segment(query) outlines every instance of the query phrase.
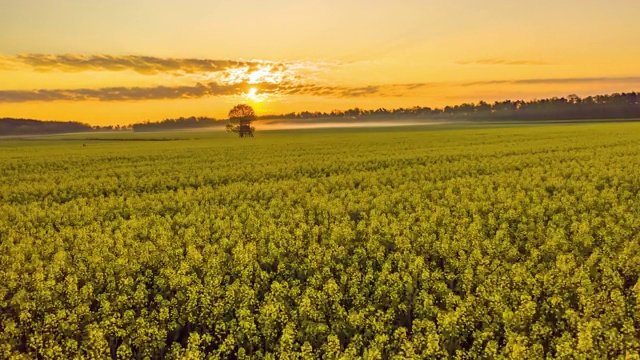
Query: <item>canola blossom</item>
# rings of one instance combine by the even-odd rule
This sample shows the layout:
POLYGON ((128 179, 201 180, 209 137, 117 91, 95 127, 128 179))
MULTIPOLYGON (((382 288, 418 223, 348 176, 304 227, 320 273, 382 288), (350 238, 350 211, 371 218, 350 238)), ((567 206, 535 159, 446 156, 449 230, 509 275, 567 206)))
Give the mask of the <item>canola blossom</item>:
POLYGON ((0 358, 15 359, 454 359, 639 358, 640 347, 640 125, 633 123, 455 129, 424 128, 263 132, 246 141, 225 134, 170 141, 98 141, 73 139, 7 140, 0 143, 0 358))

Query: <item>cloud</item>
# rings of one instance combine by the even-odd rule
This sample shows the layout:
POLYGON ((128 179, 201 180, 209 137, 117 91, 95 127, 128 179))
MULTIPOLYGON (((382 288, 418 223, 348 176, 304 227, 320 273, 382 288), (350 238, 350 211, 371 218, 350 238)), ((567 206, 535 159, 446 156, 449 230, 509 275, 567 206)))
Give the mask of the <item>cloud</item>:
POLYGON ((50 89, 28 90, 0 90, 0 102, 9 103, 40 101, 46 102, 59 101, 130 101, 170 99, 186 99, 238 94, 241 90, 237 86, 227 85, 221 85, 216 83, 204 84, 199 83, 192 86, 181 86, 169 87, 165 86, 149 87, 114 87, 91 89, 50 89))
POLYGON ((518 80, 514 83, 523 84, 554 84, 577 83, 586 83, 609 82, 621 82, 625 83, 630 82, 640 82, 640 77, 586 77, 584 78, 558 78, 526 79, 518 80))
POLYGON ((473 86, 496 85, 501 84, 524 85, 553 84, 577 84, 610 82, 617 83, 635 83, 640 82, 640 77, 636 76, 629 77, 595 77, 573 78, 537 78, 527 79, 505 80, 498 80, 480 81, 461 83, 460 86, 473 86))
POLYGON ((550 63, 544 61, 530 60, 514 60, 498 59, 494 59, 488 58, 490 59, 482 59, 467 61, 457 61, 456 63, 460 65, 550 65, 550 63))
POLYGON ((381 85, 341 86, 329 84, 316 75, 342 64, 334 62, 285 61, 278 62, 263 60, 227 60, 180 58, 164 58, 148 56, 94 54, 90 55, 74 54, 57 55, 53 54, 23 54, 19 55, 0 57, 0 65, 14 69, 24 67, 41 72, 130 71, 146 75, 170 74, 185 77, 185 82, 192 82, 184 86, 126 87, 64 89, 0 90, 0 102, 57 101, 138 101, 145 100, 195 98, 214 96, 241 95, 249 92, 252 87, 256 89, 253 93, 279 96, 300 95, 342 98, 349 98, 373 96, 403 96, 426 85, 422 83, 381 85))
POLYGON ((379 94, 381 87, 372 85, 368 86, 355 87, 312 84, 305 84, 283 83, 267 89, 261 89, 261 91, 269 92, 275 95, 307 95, 314 96, 337 97, 342 98, 368 96, 379 94))
POLYGON ((292 96, 299 95, 342 98, 349 98, 373 96, 402 96, 419 87, 426 86, 428 84, 400 84, 359 86, 355 87, 285 82, 277 84, 268 82, 256 84, 245 82, 230 84, 223 84, 216 82, 212 82, 205 84, 199 83, 189 86, 122 87, 113 87, 90 89, 86 88, 74 89, 46 89, 24 90, 0 90, 0 103, 71 101, 133 101, 183 99, 190 99, 217 96, 237 96, 249 93, 250 89, 255 88, 258 95, 262 94, 280 96, 292 96))
POLYGON ((417 89, 425 87, 430 87, 436 85, 432 83, 389 84, 377 85, 353 86, 337 86, 316 84, 294 83, 283 83, 279 84, 273 84, 267 88, 263 87, 259 88, 259 93, 266 93, 272 95, 302 95, 341 98, 351 98, 377 96, 378 97, 398 97, 410 95, 417 89))
POLYGON ((313 83, 298 82, 294 80, 285 80, 279 83, 266 81, 258 83, 254 83, 246 80, 232 83, 220 82, 197 83, 194 85, 176 86, 134 87, 111 87, 103 88, 12 90, 0 90, 0 103, 37 102, 70 101, 135 101, 156 100, 191 99, 220 96, 241 96, 248 93, 255 88, 254 95, 285 96, 308 96, 338 98, 379 97, 392 97, 413 96, 423 94, 426 88, 436 88, 448 86, 461 86, 468 87, 506 84, 515 85, 562 84, 583 84, 608 82, 619 83, 635 83, 640 84, 640 77, 587 77, 585 78, 551 78, 481 81, 461 83, 426 83, 390 84, 355 86, 342 86, 313 83))
POLYGON ((21 54, 13 56, 5 56, 0 59, 5 66, 14 65, 26 66, 41 72, 59 71, 65 72, 100 71, 132 71, 146 75, 153 75, 167 73, 176 75, 183 74, 213 73, 242 68, 246 69, 250 72, 266 67, 276 70, 282 71, 287 68, 287 64, 280 62, 276 62, 261 60, 236 60, 214 59, 178 58, 163 58, 150 56, 91 54, 87 55, 79 54, 66 54, 62 55, 48 54, 21 54))

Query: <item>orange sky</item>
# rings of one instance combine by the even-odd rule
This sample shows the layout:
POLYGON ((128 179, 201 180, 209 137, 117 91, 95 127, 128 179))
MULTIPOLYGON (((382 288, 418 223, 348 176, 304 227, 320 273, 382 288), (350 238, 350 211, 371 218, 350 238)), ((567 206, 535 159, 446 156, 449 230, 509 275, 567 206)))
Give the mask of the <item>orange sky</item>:
POLYGON ((438 107, 482 100, 529 99, 572 94, 585 95, 640 90, 640 29, 637 25, 640 1, 544 0, 526 3, 502 0, 392 1, 370 0, 310 2, 306 1, 210 0, 173 1, 161 0, 28 0, 0 2, 0 117, 75 120, 96 124, 121 124, 191 115, 224 118, 229 108, 240 102, 248 102, 261 114, 308 110, 329 111, 333 109, 420 106, 438 107))

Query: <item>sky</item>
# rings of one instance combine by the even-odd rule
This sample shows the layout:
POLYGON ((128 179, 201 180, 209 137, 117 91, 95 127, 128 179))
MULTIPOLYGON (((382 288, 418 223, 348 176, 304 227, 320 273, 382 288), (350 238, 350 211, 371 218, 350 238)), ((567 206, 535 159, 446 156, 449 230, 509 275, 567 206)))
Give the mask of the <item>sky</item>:
POLYGON ((581 96, 640 90, 640 0, 543 0, 523 2, 508 0, 341 0, 307 1, 281 0, 0 0, 0 117, 10 117, 80 121, 96 125, 122 124, 192 115, 225 118, 230 108, 242 102, 253 106, 259 115, 307 111, 327 111, 357 107, 368 109, 421 106, 440 107, 468 102, 545 98, 573 94, 581 96))

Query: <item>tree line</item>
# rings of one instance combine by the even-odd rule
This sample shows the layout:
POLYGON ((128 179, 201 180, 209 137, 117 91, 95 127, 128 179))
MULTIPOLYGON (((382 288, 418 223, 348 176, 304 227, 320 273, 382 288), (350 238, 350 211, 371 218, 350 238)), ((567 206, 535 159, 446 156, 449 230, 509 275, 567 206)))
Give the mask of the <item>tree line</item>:
POLYGON ((294 112, 278 115, 262 115, 259 119, 298 119, 331 118, 394 118, 412 116, 423 118, 483 120, 568 120, 591 119, 619 119, 640 118, 640 105, 638 92, 590 96, 581 98, 574 94, 563 97, 556 97, 526 101, 522 100, 511 100, 497 101, 492 104, 482 101, 438 108, 416 106, 408 108, 394 108, 362 109, 358 107, 346 110, 334 110, 330 112, 294 112))
POLYGON ((85 123, 74 121, 45 121, 32 119, 16 118, 0 118, 0 136, 42 135, 53 134, 73 133, 86 132, 131 130, 132 125, 112 125, 104 126, 92 125, 85 123))
POLYGON ((2 118, 0 121, 0 135, 21 135, 44 134, 76 132, 83 132, 92 131, 93 129, 90 125, 77 122, 51 121, 43 121, 28 119, 2 118))
MULTIPOLYGON (((455 120, 489 120, 504 121, 571 120, 610 119, 631 119, 640 118, 639 93, 633 92, 590 96, 582 98, 573 94, 568 96, 529 100, 511 100, 497 101, 491 104, 487 102, 467 103, 441 108, 424 107, 363 109, 358 107, 346 110, 335 110, 328 112, 312 111, 293 112, 282 114, 257 116, 257 119, 280 119, 285 120, 308 119, 333 119, 341 121, 376 120, 390 120, 411 117, 420 119, 455 120)), ((170 118, 155 122, 149 121, 126 125, 93 126, 82 122, 46 121, 28 119, 0 118, 0 135, 27 135, 77 132, 131 130, 138 132, 218 127, 222 128, 227 124, 225 119, 192 116, 174 119, 170 118)))
POLYGON ((155 122, 148 121, 143 123, 138 123, 131 125, 132 130, 137 132, 152 131, 158 131, 178 129, 193 129, 217 127, 223 127, 227 124, 225 121, 214 118, 206 117, 196 117, 192 116, 187 118, 183 117, 175 119, 168 118, 161 121, 155 122))

